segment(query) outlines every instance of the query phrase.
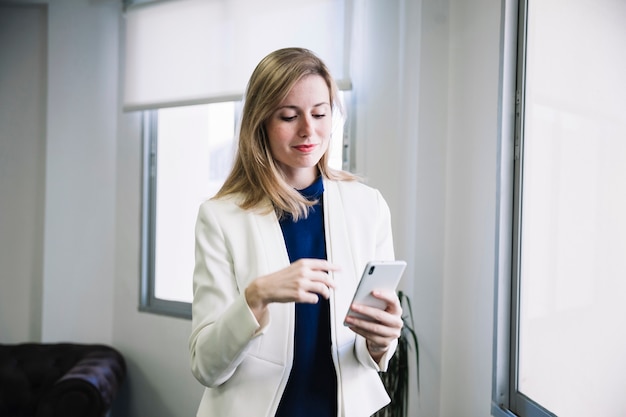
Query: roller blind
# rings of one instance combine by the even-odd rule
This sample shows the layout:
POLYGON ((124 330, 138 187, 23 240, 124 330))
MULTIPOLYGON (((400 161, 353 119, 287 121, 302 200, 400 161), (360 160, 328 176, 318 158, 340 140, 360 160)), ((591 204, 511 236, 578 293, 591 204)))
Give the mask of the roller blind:
POLYGON ((124 110, 129 111, 233 100, 241 98, 254 67, 268 53, 278 48, 295 46, 310 48, 326 62, 342 89, 350 88, 348 63, 350 55, 349 0, 172 0, 129 7, 125 12, 124 110))

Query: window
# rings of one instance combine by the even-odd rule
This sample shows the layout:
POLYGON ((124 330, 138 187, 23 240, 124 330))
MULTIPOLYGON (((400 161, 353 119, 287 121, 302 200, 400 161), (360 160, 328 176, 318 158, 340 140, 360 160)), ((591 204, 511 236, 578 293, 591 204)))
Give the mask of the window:
MULTIPOLYGON (((218 191, 230 170, 236 147, 235 131, 241 102, 229 102, 168 108, 144 112, 144 188, 142 254, 142 276, 141 309, 153 312, 183 317, 191 317, 192 281, 194 262, 194 228, 199 205, 218 191)), ((336 169, 348 168, 348 124, 343 123, 340 115, 335 113, 333 123, 333 133, 330 164, 336 169)), ((345 102, 350 93, 340 91, 340 98, 345 102)))
POLYGON ((517 118, 514 143, 511 147, 503 136, 501 199, 512 197, 512 203, 501 202, 500 241, 504 249, 500 251, 497 314, 496 377, 494 383, 494 415, 582 417, 591 416, 616 417, 626 415, 626 401, 622 394, 626 381, 626 334, 621 330, 626 314, 626 219, 626 107, 623 98, 626 94, 626 55, 622 52, 626 38, 626 3, 618 0, 578 0, 566 2, 555 0, 526 0, 519 5, 518 73, 515 97, 517 118), (509 177, 507 155, 515 160, 509 177))

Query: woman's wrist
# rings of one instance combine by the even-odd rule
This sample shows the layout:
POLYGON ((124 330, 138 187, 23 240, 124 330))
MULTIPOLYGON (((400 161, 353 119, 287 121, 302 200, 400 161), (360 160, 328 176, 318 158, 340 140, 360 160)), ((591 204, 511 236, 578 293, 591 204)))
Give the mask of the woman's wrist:
POLYGON ((266 304, 264 303, 262 298, 259 294, 259 292, 255 282, 254 281, 244 290, 244 296, 248 305, 250 309, 254 314, 259 321, 264 313, 266 309, 266 304))
POLYGON ((369 340, 366 340, 366 345, 367 347, 369 352, 373 354, 383 354, 389 350, 389 345, 385 346, 372 344, 369 340))

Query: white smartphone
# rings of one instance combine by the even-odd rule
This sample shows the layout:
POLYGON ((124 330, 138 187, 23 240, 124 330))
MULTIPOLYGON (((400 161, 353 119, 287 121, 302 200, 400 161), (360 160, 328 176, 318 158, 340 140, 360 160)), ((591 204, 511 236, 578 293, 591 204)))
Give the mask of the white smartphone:
MULTIPOLYGON (((395 291, 398 285, 406 266, 406 262, 401 260, 394 261, 372 261, 368 262, 364 269, 360 280, 350 305, 355 304, 361 304, 374 307, 381 309, 385 309, 385 302, 372 296, 372 291, 376 289, 381 290, 390 290, 395 291)), ((351 316, 366 319, 368 318, 349 309, 345 317, 351 316)), ((344 320, 344 325, 347 325, 344 320)))

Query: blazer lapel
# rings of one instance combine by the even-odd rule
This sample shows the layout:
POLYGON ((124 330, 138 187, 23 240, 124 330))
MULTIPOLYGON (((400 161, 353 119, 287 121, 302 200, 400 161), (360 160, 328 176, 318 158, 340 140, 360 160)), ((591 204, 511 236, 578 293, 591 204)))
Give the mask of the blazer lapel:
MULTIPOLYGON (((341 270, 333 273, 333 277, 336 283, 336 288, 331 297, 331 318, 335 324, 334 328, 336 332, 337 342, 340 345, 354 340, 354 333, 346 327, 342 325, 344 317, 347 312, 359 279, 355 264, 350 237, 346 227, 345 218, 347 214, 344 210, 341 191, 337 183, 332 181, 324 181, 324 212, 327 254, 328 260, 339 265, 341 270)), ((355 212, 350 215, 357 215, 355 212)))

